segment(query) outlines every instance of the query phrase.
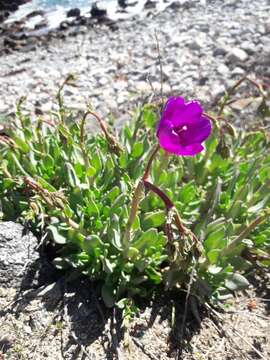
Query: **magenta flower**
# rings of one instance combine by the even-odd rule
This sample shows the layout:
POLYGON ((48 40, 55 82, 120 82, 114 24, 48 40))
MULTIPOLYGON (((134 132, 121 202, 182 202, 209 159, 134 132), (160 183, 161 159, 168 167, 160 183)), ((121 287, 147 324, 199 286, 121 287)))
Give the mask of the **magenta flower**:
POLYGON ((178 155, 184 155, 193 156, 205 149, 201 143, 207 139, 211 132, 211 124, 208 118, 203 115, 203 110, 199 102, 195 101, 185 102, 184 98, 180 97, 170 97, 164 107, 163 111, 157 130, 157 135, 159 140, 160 146, 168 152, 178 155))

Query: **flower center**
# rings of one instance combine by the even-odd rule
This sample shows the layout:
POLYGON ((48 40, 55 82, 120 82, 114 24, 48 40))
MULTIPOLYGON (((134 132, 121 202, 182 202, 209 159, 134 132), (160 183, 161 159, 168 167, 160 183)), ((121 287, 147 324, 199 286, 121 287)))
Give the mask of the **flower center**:
POLYGON ((181 126, 176 127, 175 126, 173 130, 175 134, 179 135, 187 130, 189 128, 185 125, 181 125, 181 126))
POLYGON ((184 146, 188 145, 190 139, 189 138, 188 126, 186 125, 180 125, 182 126, 174 127, 173 129, 173 133, 178 136, 179 145, 184 146))

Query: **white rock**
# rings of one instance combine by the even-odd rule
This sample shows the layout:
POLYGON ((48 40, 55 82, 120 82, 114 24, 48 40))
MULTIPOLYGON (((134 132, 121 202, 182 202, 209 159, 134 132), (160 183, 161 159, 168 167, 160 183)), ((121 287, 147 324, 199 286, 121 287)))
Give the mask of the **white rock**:
POLYGON ((220 64, 217 69, 217 72, 221 75, 227 75, 230 71, 228 67, 224 64, 220 64))
POLYGON ((226 90, 224 85, 222 84, 218 85, 218 84, 212 87, 211 93, 213 97, 219 97, 223 95, 224 95, 224 94, 226 90))
POLYGON ((237 67, 233 69, 231 74, 234 75, 243 75, 245 74, 245 70, 241 69, 243 68, 237 67))
POLYGON ((227 57, 228 61, 232 63, 241 62, 243 62, 247 60, 248 59, 248 55, 245 51, 240 48, 236 48, 236 46, 234 49, 233 47, 227 57))
POLYGON ((141 81, 140 81, 138 82, 137 82, 136 86, 136 90, 140 92, 151 92, 152 90, 150 83, 141 81))
POLYGON ((101 77, 99 80, 99 84, 102 86, 104 86, 108 84, 108 79, 104 77, 101 77))
POLYGON ((205 45, 205 38, 202 36, 198 36, 200 37, 195 38, 193 41, 188 44, 189 48, 193 50, 198 50, 202 49, 205 45))
POLYGON ((253 42, 247 41, 245 41, 241 43, 241 47, 246 53, 251 55, 255 53, 256 51, 256 46, 253 42))
POLYGON ((9 110, 9 106, 0 99, 0 113, 5 113, 9 110))

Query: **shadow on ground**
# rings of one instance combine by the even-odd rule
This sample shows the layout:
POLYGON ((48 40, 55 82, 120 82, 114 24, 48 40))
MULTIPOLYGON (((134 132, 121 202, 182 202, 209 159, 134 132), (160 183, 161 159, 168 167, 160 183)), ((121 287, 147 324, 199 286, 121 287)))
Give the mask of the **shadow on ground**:
MULTIPOLYGON (((38 334, 38 338, 28 344, 23 341, 28 349, 28 358, 32 359, 31 354, 39 354, 38 359, 46 358, 40 350, 48 340, 48 336, 59 338, 59 347, 63 358, 72 360, 79 359, 114 359, 121 358, 121 354, 128 354, 129 359, 137 358, 136 349, 147 358, 154 359, 171 357, 181 359, 183 345, 188 343, 199 326, 190 311, 190 305, 185 312, 185 294, 173 292, 167 293, 159 289, 150 300, 137 302, 140 310, 135 319, 130 324, 129 332, 124 331, 122 315, 119 309, 106 309, 98 295, 98 284, 91 283, 88 279, 74 278, 70 281, 60 273, 54 272, 48 262, 42 266, 38 260, 29 267, 25 273, 20 288, 15 293, 11 301, 0 313, 2 319, 13 317, 25 324, 25 314, 30 314, 27 318, 27 325, 31 330, 32 334, 38 334), (166 338, 166 347, 156 348, 159 335, 166 338), (36 306, 39 310, 32 311, 36 306)), ((0 348, 5 352, 12 351, 13 341, 0 340, 0 348)))

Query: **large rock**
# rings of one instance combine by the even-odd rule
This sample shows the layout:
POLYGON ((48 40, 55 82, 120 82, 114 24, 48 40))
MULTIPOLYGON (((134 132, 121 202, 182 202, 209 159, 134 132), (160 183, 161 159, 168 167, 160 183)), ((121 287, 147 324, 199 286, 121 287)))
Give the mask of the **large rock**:
MULTIPOLYGON (((138 1, 136 0, 118 0, 118 4, 121 8, 125 8, 130 6, 134 6, 138 4, 138 1)), ((147 0, 147 2, 146 3, 150 1, 151 3, 151 0, 147 0)), ((146 7, 146 4, 145 5, 146 7)))
POLYGON ((0 286, 5 287, 12 287, 16 288, 21 286, 22 280, 24 279, 28 269, 36 262, 39 257, 39 254, 36 249, 38 243, 36 237, 30 232, 25 230, 22 225, 11 222, 0 222, 0 286))
POLYGON ((81 12, 79 8, 74 8, 70 9, 67 13, 67 17, 79 17, 81 13, 81 12))
POLYGON ((19 6, 31 0, 0 0, 0 23, 4 21, 9 15, 12 12, 16 12, 14 11, 18 10, 19 6))
POLYGON ((107 16, 107 10, 105 4, 105 3, 96 1, 98 2, 94 2, 93 4, 90 12, 92 17, 97 18, 103 18, 107 16))
POLYGON ((29 0, 0 0, 0 11, 6 11, 4 10, 11 11, 15 11, 19 8, 17 7, 25 3, 31 1, 29 0))

